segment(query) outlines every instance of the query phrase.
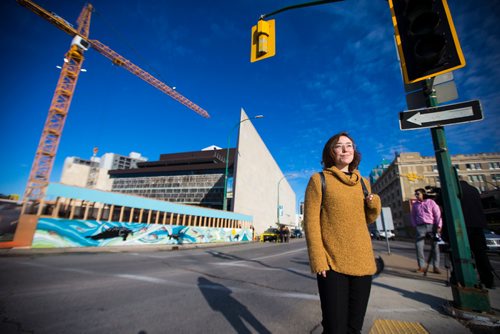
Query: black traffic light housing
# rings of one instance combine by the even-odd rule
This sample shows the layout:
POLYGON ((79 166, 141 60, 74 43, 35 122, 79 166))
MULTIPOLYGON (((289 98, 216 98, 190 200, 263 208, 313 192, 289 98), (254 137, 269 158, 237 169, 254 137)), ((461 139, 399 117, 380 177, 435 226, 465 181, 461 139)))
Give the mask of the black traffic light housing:
POLYGON ((404 80, 406 84, 413 83, 448 72, 465 66, 465 61, 446 0, 389 0, 396 37, 396 41, 400 57, 404 80))

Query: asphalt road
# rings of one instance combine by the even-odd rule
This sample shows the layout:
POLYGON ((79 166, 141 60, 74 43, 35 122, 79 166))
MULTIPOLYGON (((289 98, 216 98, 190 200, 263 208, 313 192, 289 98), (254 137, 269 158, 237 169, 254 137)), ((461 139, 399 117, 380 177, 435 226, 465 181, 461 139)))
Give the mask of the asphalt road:
MULTIPOLYGON (((305 240, 300 238, 287 244, 261 243, 173 251, 99 252, 0 256, 0 333, 121 333, 146 334, 167 333, 316 333, 321 331, 319 322, 321 318, 315 278, 309 271, 305 240)), ((390 243, 392 253, 414 258, 414 245, 410 242, 395 241, 390 243)), ((385 241, 373 241, 376 252, 387 252, 385 241)), ((496 271, 500 272, 500 255, 493 255, 491 259, 496 271)))
POLYGON ((2 272, 0 280, 0 333, 133 333, 307 333, 319 325, 320 314, 315 279, 309 272, 305 241, 301 239, 287 244, 256 243, 243 245, 175 251, 165 251, 126 253, 81 253, 46 255, 0 257, 2 272))

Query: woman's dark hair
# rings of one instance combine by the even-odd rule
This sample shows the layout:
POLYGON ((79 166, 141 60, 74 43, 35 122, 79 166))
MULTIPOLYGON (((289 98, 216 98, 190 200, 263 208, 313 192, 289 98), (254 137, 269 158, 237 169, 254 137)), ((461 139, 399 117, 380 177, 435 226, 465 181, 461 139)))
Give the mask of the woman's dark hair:
POLYGON ((419 188, 415 190, 415 195, 417 192, 422 194, 423 195, 423 199, 427 199, 429 198, 425 189, 423 188, 419 188))
POLYGON ((338 142, 341 136, 345 136, 351 140, 354 146, 354 156, 353 160, 349 165, 348 170, 351 172, 356 170, 361 160, 361 154, 357 149, 355 145, 354 141, 347 132, 341 132, 336 134, 329 139, 325 145, 323 150, 322 157, 322 164, 324 169, 329 168, 335 165, 335 156, 334 147, 338 142))

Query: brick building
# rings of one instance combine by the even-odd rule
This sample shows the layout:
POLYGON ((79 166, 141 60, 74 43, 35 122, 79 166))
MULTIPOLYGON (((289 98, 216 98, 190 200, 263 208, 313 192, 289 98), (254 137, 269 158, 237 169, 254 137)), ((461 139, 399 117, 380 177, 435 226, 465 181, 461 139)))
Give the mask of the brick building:
MULTIPOLYGON (((373 191, 381 196, 383 207, 390 207, 392 212, 396 235, 408 236, 414 234, 410 222, 410 200, 414 198, 414 189, 429 187, 440 187, 436 158, 421 156, 419 152, 399 153, 378 177, 372 187, 373 191)), ((500 182, 500 153, 479 153, 477 154, 460 154, 451 156, 452 165, 457 169, 458 175, 474 186, 482 193, 498 189, 500 182)))

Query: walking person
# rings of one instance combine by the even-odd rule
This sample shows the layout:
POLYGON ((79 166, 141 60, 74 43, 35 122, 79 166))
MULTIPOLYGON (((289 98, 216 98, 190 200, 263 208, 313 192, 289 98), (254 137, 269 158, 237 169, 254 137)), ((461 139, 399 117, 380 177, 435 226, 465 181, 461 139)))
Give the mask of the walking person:
POLYGON ((366 225, 375 221, 381 210, 381 201, 378 195, 370 193, 369 182, 364 181, 368 193, 365 197, 362 184, 362 178, 357 168, 361 159, 353 140, 347 133, 343 132, 332 136, 324 147, 322 157, 323 172, 314 174, 310 179, 306 190, 305 199, 304 226, 310 263, 311 271, 316 274, 321 306, 323 333, 361 333, 371 289, 372 276, 376 271, 376 267, 370 234, 366 225), (324 187, 322 181, 324 175, 324 187))
POLYGON ((433 271, 435 273, 440 274, 440 255, 439 246, 435 239, 436 234, 440 233, 442 227, 441 210, 434 200, 426 197, 425 189, 420 188, 415 190, 416 201, 413 203, 411 213, 411 222, 416 230, 416 240, 415 242, 418 267, 417 272, 427 273, 426 261, 424 255, 425 238, 430 235, 433 241, 431 244, 431 250, 432 254, 428 259, 432 259, 433 271))

